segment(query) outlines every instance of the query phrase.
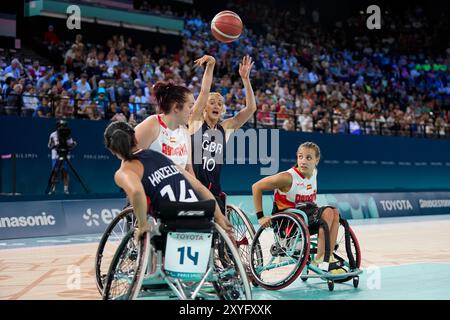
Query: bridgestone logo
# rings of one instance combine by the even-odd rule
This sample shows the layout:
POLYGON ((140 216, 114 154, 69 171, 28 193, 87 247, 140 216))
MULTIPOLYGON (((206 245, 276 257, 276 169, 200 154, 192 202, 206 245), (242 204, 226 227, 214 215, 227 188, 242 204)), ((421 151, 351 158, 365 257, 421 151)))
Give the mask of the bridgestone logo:
POLYGON ((47 215, 44 211, 38 216, 32 216, 24 217, 26 216, 12 217, 4 217, 0 218, 0 228, 9 228, 26 227, 45 226, 49 226, 55 225, 56 221, 54 215, 47 215))
POLYGON ((443 208, 450 207, 450 199, 438 200, 423 200, 421 199, 419 200, 420 208, 443 208))

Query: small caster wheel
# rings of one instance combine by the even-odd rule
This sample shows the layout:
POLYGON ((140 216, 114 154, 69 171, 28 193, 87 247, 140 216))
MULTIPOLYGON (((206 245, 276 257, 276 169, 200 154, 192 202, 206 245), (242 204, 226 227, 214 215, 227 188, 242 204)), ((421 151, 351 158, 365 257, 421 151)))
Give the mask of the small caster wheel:
MULTIPOLYGON (((303 276, 301 276, 301 280, 304 282, 305 282, 309 279, 307 277, 303 276)), ((309 270, 306 270, 305 275, 308 275, 309 274, 309 270)))
POLYGON ((329 291, 333 291, 334 289, 334 281, 332 280, 328 280, 327 283, 328 285, 329 291))
POLYGON ((354 288, 358 288, 359 282, 359 276, 355 276, 353 279, 353 284, 354 288))

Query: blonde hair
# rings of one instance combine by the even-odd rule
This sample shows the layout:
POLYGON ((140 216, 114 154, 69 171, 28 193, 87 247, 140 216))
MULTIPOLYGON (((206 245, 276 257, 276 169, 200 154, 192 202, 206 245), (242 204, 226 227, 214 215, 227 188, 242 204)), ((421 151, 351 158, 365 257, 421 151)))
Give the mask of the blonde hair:
POLYGON ((297 155, 301 147, 313 149, 315 151, 316 157, 320 159, 321 155, 320 149, 318 145, 313 142, 303 142, 298 148, 297 153, 297 155))
POLYGON ((210 92, 208 97, 208 101, 211 98, 221 98, 223 101, 224 102, 223 106, 222 115, 221 113, 222 117, 224 115, 226 111, 225 104, 225 98, 218 92, 210 92))
POLYGON ((226 100, 224 98, 220 93, 216 92, 210 92, 208 98, 209 99, 213 97, 218 97, 222 99, 222 100, 226 100))

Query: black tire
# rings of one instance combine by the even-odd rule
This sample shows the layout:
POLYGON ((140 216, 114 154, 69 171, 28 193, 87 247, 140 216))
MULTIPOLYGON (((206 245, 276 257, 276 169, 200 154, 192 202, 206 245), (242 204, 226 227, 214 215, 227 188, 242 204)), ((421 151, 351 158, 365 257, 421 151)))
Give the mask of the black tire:
POLYGON ((359 284, 359 277, 357 276, 356 275, 353 279, 353 284, 354 288, 358 288, 359 284))
POLYGON ((103 300, 128 300, 136 298, 140 290, 147 265, 149 257, 149 232, 144 233, 142 237, 137 244, 134 240, 134 230, 130 230, 126 235, 121 242, 113 258, 105 281, 103 294, 102 296, 103 300), (114 281, 122 281, 124 289, 118 293, 116 289, 117 285, 114 281))
POLYGON ((116 216, 107 227, 100 240, 95 257, 95 263, 96 285, 101 295, 103 293, 104 283, 110 265, 110 261, 107 257, 105 260, 105 248, 108 242, 107 255, 112 258, 115 253, 120 242, 119 242, 127 233, 131 228, 135 221, 134 212, 132 207, 127 207, 116 216), (122 221, 126 227, 120 233, 113 230, 119 228, 122 221), (114 239, 111 239, 111 234, 113 234, 114 239), (116 243, 112 242, 116 241, 116 243))
MULTIPOLYGON (((308 280, 308 277, 302 276, 301 275, 301 279, 304 283, 305 282, 308 280)), ((309 270, 307 270, 306 273, 307 276, 309 274, 309 270)))
MULTIPOLYGON (((349 231, 351 247, 352 254, 354 258, 356 266, 359 269, 361 265, 361 253, 359 243, 353 230, 349 226, 349 231)), ((348 261, 347 253, 345 245, 345 237, 339 237, 338 233, 337 245, 337 249, 334 254, 335 258, 340 261, 348 261)), ((334 280, 337 283, 343 283, 351 280, 354 278, 351 276, 348 277, 334 280)), ((341 224, 339 228, 344 228, 341 224)))
POLYGON ((334 281, 332 280, 327 280, 328 287, 329 291, 333 291, 334 289, 334 281))
POLYGON ((237 249, 233 244, 231 240, 223 229, 217 224, 215 224, 214 249, 214 271, 218 277, 213 283, 214 288, 220 300, 252 300, 252 294, 246 271, 242 263, 237 249), (226 274, 229 270, 234 270, 233 274, 226 274))
POLYGON ((298 252, 287 257, 296 261, 292 268, 285 277, 271 282, 262 278, 256 269, 264 265, 264 261, 255 261, 256 256, 255 251, 258 247, 262 248, 261 257, 265 254, 265 258, 269 259, 274 256, 274 252, 278 251, 275 255, 280 258, 287 255, 283 246, 278 243, 274 243, 270 245, 270 249, 266 250, 268 246, 262 241, 268 241, 259 238, 274 239, 274 235, 266 234, 263 235, 263 231, 267 229, 262 227, 256 232, 254 244, 251 248, 251 262, 250 266, 255 281, 262 287, 269 290, 279 290, 291 284, 301 273, 307 262, 309 257, 310 241, 309 231, 303 220, 293 213, 279 213, 272 216, 271 225, 270 229, 276 229, 277 239, 284 241, 289 242, 291 230, 294 230, 294 235, 298 230, 298 235, 302 240, 302 245, 298 252), (284 239, 277 230, 281 230, 283 226, 286 226, 285 230, 289 229, 288 235, 284 239))

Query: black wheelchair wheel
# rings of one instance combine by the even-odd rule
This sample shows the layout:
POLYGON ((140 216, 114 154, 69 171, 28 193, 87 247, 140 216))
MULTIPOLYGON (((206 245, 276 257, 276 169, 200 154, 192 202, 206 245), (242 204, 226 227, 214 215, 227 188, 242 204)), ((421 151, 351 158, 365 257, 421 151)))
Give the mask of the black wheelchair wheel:
POLYGON ((147 231, 137 243, 134 239, 134 230, 130 230, 126 235, 121 242, 111 262, 104 286, 103 294, 102 296, 103 300, 128 300, 136 298, 140 290, 148 262, 149 256, 149 234, 147 231))
POLYGON ((246 270, 240 258, 240 253, 226 233, 219 225, 215 224, 215 229, 213 242, 214 254, 214 273, 217 279, 212 283, 220 300, 252 300, 252 294, 246 270))
POLYGON ((111 261, 121 241, 124 237, 132 228, 134 226, 135 220, 134 212, 132 207, 128 207, 119 213, 110 223, 103 234, 97 249, 95 257, 96 286, 101 295, 103 293, 104 283, 111 261))
MULTIPOLYGON (((336 243, 334 254, 335 259, 342 263, 345 261, 349 263, 348 253, 347 251, 345 237, 345 229, 342 223, 339 227, 338 236, 336 243)), ((348 227, 348 232, 350 239, 350 251, 355 263, 355 267, 359 269, 361 265, 361 253, 359 243, 357 239, 355 234, 351 228, 352 227, 348 227)), ((349 281, 354 278, 350 275, 349 277, 333 280, 337 283, 341 283, 349 281)), ((348 267, 344 269, 349 269, 348 267)), ((351 271, 350 269, 346 271, 351 271)))
POLYGON ((295 214, 291 213, 279 213, 272 216, 271 225, 269 228, 261 227, 257 232, 251 248, 251 263, 250 265, 254 280, 262 287, 269 290, 278 290, 288 286, 300 275, 308 260, 310 245, 310 237, 308 229, 303 220, 295 214), (257 255, 254 250, 260 250, 261 261, 257 261, 257 255))

